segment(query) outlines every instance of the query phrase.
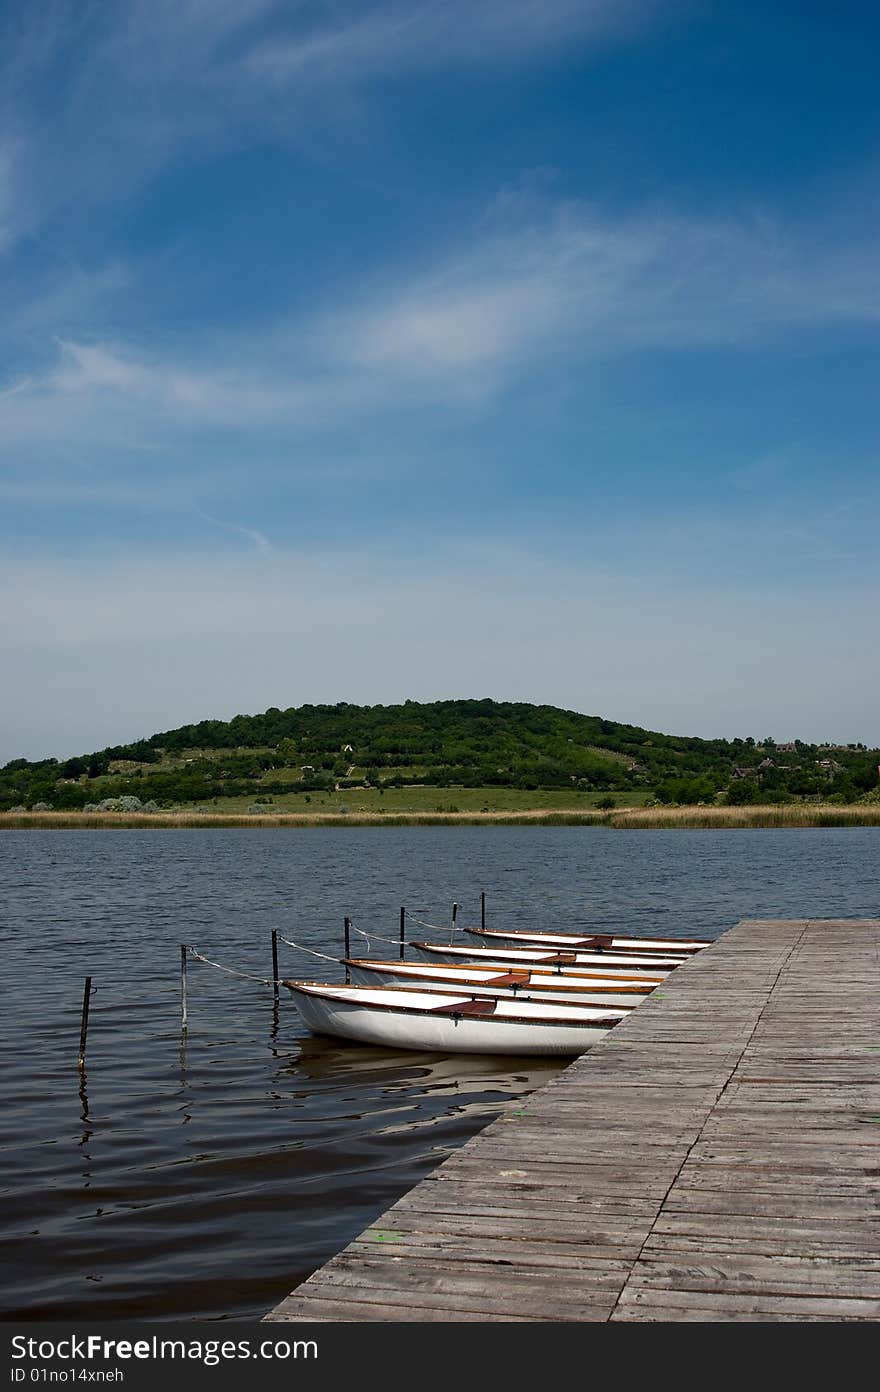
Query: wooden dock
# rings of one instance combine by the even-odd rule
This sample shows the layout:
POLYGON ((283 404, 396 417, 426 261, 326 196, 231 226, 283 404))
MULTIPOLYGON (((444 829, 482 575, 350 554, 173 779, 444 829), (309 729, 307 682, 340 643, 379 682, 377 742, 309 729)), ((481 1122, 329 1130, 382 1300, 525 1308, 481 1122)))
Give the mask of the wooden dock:
POLYGON ((743 921, 669 977, 668 981, 602 1042, 525 1101, 512 1102, 504 1114, 458 1150, 270 1313, 269 1320, 350 1321, 862 1321, 880 1317, 880 920, 743 921))

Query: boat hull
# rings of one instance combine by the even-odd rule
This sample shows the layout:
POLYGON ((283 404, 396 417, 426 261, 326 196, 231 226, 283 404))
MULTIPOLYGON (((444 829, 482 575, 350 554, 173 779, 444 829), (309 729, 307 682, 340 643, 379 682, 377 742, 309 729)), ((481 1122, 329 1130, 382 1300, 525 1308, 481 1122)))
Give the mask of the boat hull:
POLYGON ((554 972, 557 966, 563 971, 566 967, 589 969, 601 975, 661 980, 682 963, 660 959, 653 961, 648 959, 616 957, 606 954, 561 950, 543 952, 537 949, 467 947, 453 944, 431 944, 423 942, 413 942, 409 946, 421 956, 436 962, 498 965, 499 969, 520 966, 536 968, 542 966, 554 972))
POLYGON ((447 993, 452 990, 472 991, 504 999, 521 999, 545 1001, 552 1003, 633 1009, 650 993, 638 988, 616 992, 611 986, 596 990, 586 986, 555 984, 549 977, 545 986, 535 982, 531 973, 523 973, 531 978, 517 988, 492 985, 492 972, 469 977, 462 969, 456 976, 445 976, 443 966, 428 966, 426 972, 406 969, 422 965, 402 963, 396 967, 392 962, 369 966, 350 961, 349 966, 352 982, 366 985, 397 985, 409 983, 425 990, 447 993))
POLYGON ((603 939, 603 952, 625 955, 654 955, 687 958, 711 944, 708 940, 651 939, 605 934, 598 930, 594 933, 559 933, 488 929, 466 927, 463 931, 488 947, 493 944, 554 949, 580 948, 587 951, 595 939, 603 939))
MULTIPOLYGON (((436 1013, 438 1007, 403 1009, 336 998, 334 991, 323 991, 307 985, 291 983, 299 1013, 307 1027, 314 1033, 392 1049, 436 1053, 500 1054, 536 1056, 577 1056, 605 1037, 611 1025, 535 1019, 523 1020, 436 1013)), ((460 1001, 463 1010, 469 1003, 460 1001)))

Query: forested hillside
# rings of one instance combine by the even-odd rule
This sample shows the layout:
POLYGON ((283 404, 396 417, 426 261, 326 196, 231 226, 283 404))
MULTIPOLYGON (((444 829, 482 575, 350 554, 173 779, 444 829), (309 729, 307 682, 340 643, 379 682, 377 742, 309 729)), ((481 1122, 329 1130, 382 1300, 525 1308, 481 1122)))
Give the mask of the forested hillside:
POLYGON ((413 786, 557 790, 561 807, 568 793, 648 794, 666 803, 783 801, 806 797, 849 801, 871 793, 878 785, 878 752, 862 747, 747 739, 715 740, 672 736, 552 707, 481 699, 391 706, 301 706, 223 721, 208 720, 67 760, 13 760, 0 771, 0 810, 45 805, 57 810, 93 807, 111 798, 166 807, 248 796, 258 805, 281 795, 368 787, 376 791, 413 786))

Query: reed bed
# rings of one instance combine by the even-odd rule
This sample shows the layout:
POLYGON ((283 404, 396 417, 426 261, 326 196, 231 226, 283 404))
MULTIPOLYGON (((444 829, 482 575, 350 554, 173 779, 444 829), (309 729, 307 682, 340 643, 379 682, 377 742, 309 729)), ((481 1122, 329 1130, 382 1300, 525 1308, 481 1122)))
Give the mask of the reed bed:
POLYGON ((382 827, 459 825, 603 826, 614 829, 685 829, 790 828, 880 825, 880 803, 847 805, 796 804, 738 807, 670 807, 621 809, 607 812, 565 809, 487 812, 311 813, 224 814, 213 812, 114 813, 50 812, 0 813, 0 829, 183 829, 241 827, 382 827))
POLYGON ((626 809, 610 814, 609 824, 616 829, 765 828, 796 828, 848 826, 880 826, 880 803, 844 805, 791 804, 777 805, 756 805, 736 807, 707 806, 640 808, 626 809))

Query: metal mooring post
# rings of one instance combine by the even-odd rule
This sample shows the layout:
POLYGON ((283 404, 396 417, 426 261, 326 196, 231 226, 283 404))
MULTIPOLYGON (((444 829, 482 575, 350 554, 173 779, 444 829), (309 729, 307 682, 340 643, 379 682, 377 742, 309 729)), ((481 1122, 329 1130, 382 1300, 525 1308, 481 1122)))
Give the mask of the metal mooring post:
POLYGON ((184 943, 180 945, 181 961, 181 1021, 182 1029, 186 1031, 188 1022, 187 1011, 187 947, 184 943))
POLYGON ((92 977, 88 975, 85 979, 81 1019, 81 1029, 78 1064, 80 1070, 85 1068, 85 1058, 92 977))

